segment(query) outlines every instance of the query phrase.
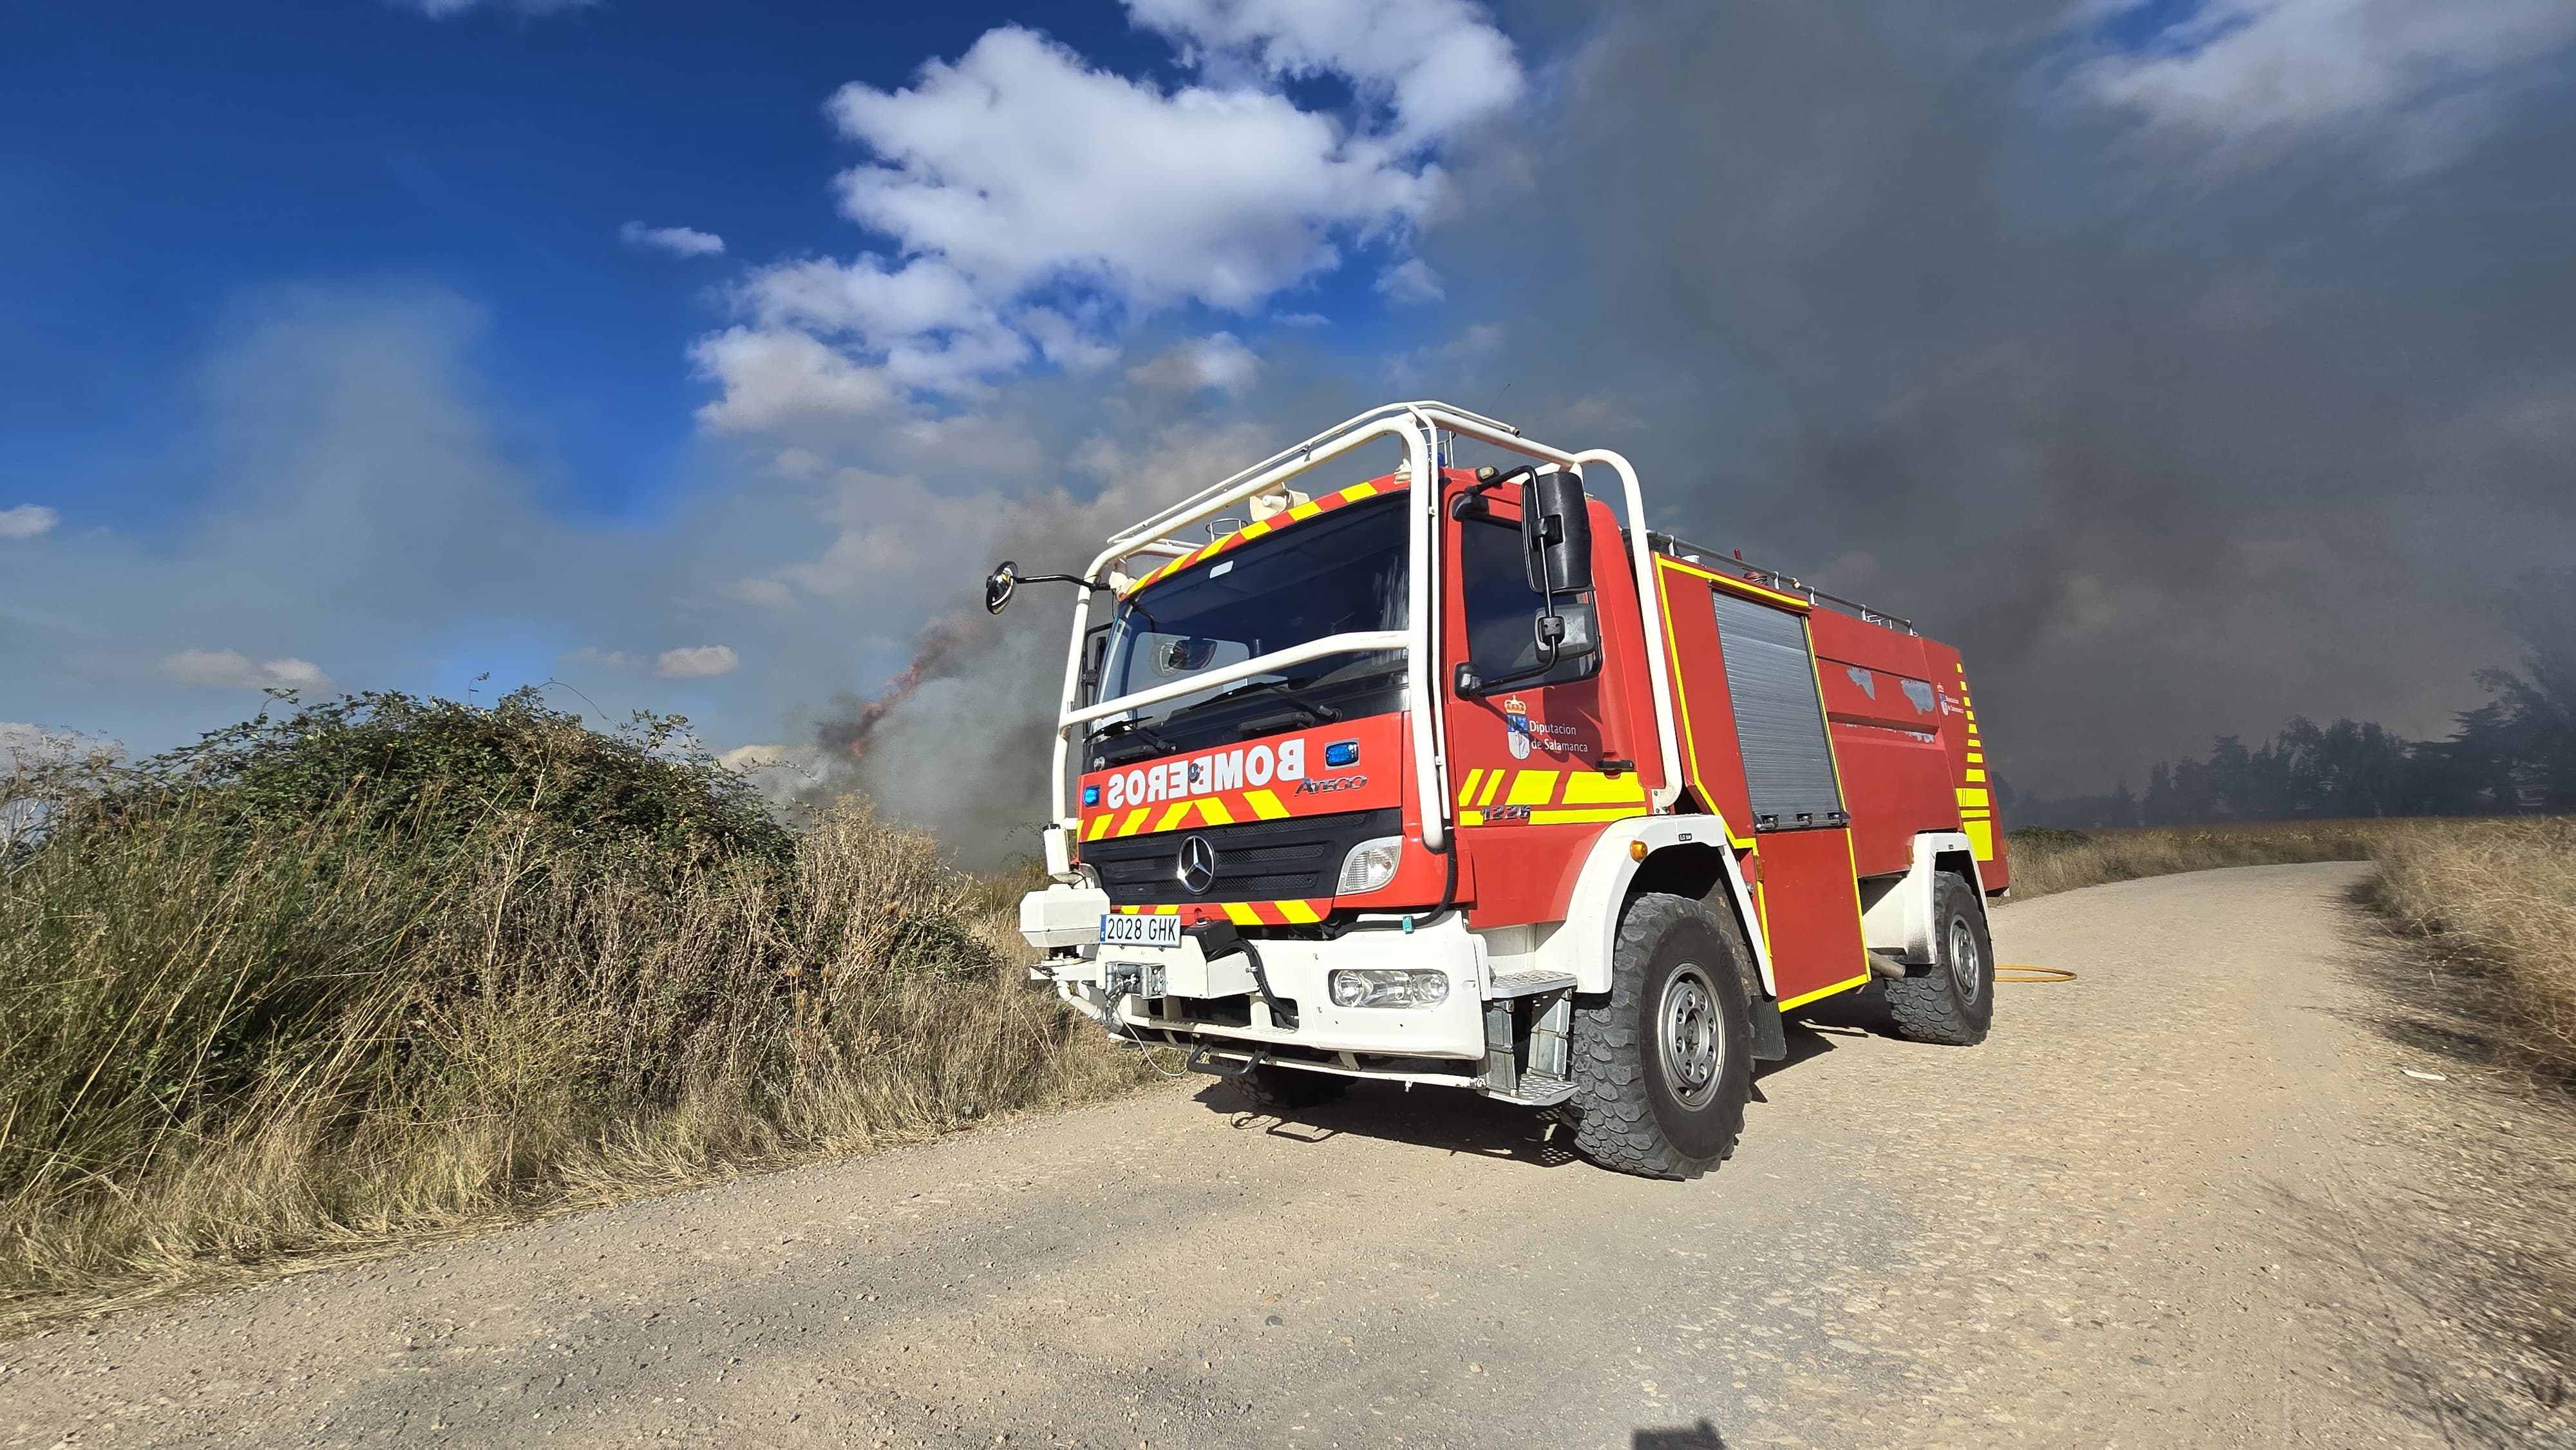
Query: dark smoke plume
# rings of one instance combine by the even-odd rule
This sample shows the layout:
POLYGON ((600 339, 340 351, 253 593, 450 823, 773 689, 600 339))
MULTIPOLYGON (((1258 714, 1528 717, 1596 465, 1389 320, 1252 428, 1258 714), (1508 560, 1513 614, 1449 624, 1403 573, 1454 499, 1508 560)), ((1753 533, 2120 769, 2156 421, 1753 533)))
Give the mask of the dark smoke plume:
POLYGON ((981 625, 974 620, 958 618, 934 620, 923 631, 922 642, 906 668, 888 681, 872 700, 846 694, 835 697, 832 714, 816 726, 817 743, 840 765, 857 766, 867 760, 877 729, 890 713, 914 698, 926 682, 952 676, 961 647, 970 642, 981 625))
MULTIPOLYGON (((1432 395, 1500 414, 1551 441, 1620 449, 1641 466, 1656 524, 1874 603, 1963 648, 2000 771, 2033 795, 2094 793, 2228 733, 2265 737, 2293 716, 2369 718, 2411 738, 2436 738, 2484 698, 2475 671, 2521 659, 2509 584, 2576 552, 2576 117, 2563 54, 2458 88, 2482 125, 2446 163, 2404 172, 2363 142, 2330 136, 2220 171, 2171 153, 2069 83, 2084 46, 2069 0, 1923 6, 1916 0, 1657 0, 1586 11, 1501 0, 1502 19, 1535 55, 1553 44, 1551 99, 1457 170, 1457 202, 1420 239, 1448 300, 1404 315, 1419 349, 1388 357, 1323 334, 1264 335, 1261 383, 1238 404, 1205 403, 1237 426, 1155 474, 1153 494, 1174 497, 1374 401, 1432 395)), ((1015 609, 863 732, 869 789, 897 793, 967 850, 1041 814, 1047 731, 1064 654, 1061 614, 1015 609)), ((1017 558, 1051 560, 1148 511, 1144 494, 1007 521, 1017 558)))

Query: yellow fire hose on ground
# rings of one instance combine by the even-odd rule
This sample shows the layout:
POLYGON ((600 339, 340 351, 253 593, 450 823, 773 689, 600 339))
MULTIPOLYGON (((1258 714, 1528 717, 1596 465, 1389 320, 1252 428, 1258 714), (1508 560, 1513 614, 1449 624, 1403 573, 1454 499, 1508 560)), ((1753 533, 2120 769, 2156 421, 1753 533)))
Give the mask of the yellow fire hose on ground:
POLYGON ((1995 969, 1995 980, 2000 983, 2053 983, 2077 980, 2079 975, 2072 970, 2022 965, 1998 965, 1995 969))

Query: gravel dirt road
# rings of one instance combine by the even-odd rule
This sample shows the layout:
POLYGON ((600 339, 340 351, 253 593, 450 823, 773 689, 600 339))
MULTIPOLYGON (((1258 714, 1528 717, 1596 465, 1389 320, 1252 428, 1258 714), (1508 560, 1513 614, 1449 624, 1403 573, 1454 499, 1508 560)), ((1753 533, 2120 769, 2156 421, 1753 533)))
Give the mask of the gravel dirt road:
POLYGON ((2572 1173, 2544 1115, 2443 1059, 2347 897, 2362 867, 2253 868, 2126 883, 2005 908, 1996 921, 2002 960, 2077 969, 2074 984, 2004 987, 1993 1040, 1974 1051, 1917 1046, 1877 1034, 1866 1001, 1792 1034, 1793 1059, 1765 1072, 1741 1152, 1720 1174, 1686 1186, 1614 1176, 1566 1157, 1527 1116, 1457 1095, 1366 1089, 1297 1123, 1247 1115, 1203 1077, 1111 1105, 551 1223, 0 1344, 0 1445, 1385 1446, 2328 1446, 2576 1443, 2551 1337, 2565 1313, 2510 1287, 2560 1248, 2534 1214, 2564 1215, 2572 1173))

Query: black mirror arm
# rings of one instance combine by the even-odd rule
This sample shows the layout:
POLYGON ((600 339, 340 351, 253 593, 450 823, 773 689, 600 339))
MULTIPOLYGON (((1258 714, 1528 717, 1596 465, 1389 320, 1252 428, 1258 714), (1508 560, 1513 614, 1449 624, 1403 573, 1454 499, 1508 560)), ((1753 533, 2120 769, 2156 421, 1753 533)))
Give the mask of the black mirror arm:
POLYGON ((1463 661, 1457 665, 1454 680, 1455 692, 1463 697, 1472 697, 1490 693, 1545 674, 1555 667, 1556 661, 1551 660, 1492 679, 1482 678, 1476 675, 1471 664, 1463 661))

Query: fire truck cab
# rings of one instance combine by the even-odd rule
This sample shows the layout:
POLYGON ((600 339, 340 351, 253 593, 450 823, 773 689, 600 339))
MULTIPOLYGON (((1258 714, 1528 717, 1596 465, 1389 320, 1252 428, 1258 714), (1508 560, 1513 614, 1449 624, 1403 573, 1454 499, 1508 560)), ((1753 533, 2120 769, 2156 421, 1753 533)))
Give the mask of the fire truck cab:
POLYGON ((1580 1149, 1604 1167, 1691 1178, 1726 1158, 1740 1133, 1755 1060, 1784 1054, 1783 1013, 1881 980, 1899 1030, 1920 1040, 1970 1046, 1988 1031, 1994 974, 1984 906, 2008 884, 1976 716, 1959 655, 1899 620, 1647 529, 1641 480, 1619 453, 1546 447, 1505 423, 1441 403, 1413 401, 1365 412, 1119 533, 1080 575, 1024 576, 1007 562, 987 581, 990 610, 1040 578, 1078 585, 1057 727, 1045 847, 1051 883, 1022 901, 1021 932, 1044 955, 1032 974, 1122 1039, 1179 1049, 1271 1109, 1310 1108, 1364 1077, 1452 1086, 1563 1115, 1580 1149), (1392 438, 1405 454, 1397 472, 1330 486, 1337 459, 1392 438), (1451 467, 1460 444, 1482 444, 1514 467, 1451 467))

